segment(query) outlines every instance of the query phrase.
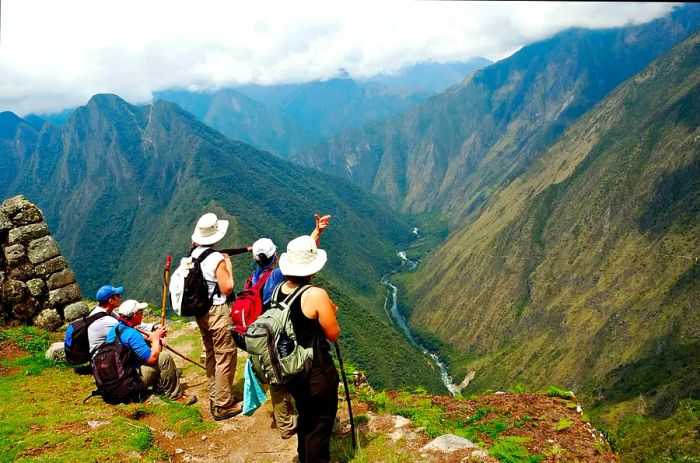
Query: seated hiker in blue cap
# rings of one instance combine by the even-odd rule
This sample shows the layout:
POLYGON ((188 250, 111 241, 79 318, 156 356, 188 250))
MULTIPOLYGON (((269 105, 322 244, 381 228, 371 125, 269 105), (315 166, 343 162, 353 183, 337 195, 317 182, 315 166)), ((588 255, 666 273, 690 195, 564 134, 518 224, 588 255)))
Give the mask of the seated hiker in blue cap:
MULTIPOLYGON (((91 323, 88 328, 88 334, 89 348, 91 353, 95 351, 100 345, 104 343, 107 335, 111 328, 118 323, 118 318, 113 310, 121 305, 121 297, 125 289, 120 286, 116 287, 111 285, 104 285, 97 291, 96 298, 99 304, 90 312, 89 317, 99 313, 105 313, 108 315, 98 319, 91 323)), ((146 331, 151 331, 160 325, 145 324, 141 324, 139 328, 146 331)))
POLYGON ((182 404, 191 405, 197 402, 197 397, 184 394, 183 389, 178 377, 175 364, 169 353, 162 350, 162 344, 166 329, 159 327, 145 335, 133 328, 142 323, 143 309, 149 305, 135 300, 127 300, 118 307, 118 324, 112 327, 106 337, 106 342, 115 342, 117 334, 116 328, 119 327, 119 341, 133 352, 133 366, 139 370, 141 379, 147 389, 152 387, 155 392, 162 393, 182 404))

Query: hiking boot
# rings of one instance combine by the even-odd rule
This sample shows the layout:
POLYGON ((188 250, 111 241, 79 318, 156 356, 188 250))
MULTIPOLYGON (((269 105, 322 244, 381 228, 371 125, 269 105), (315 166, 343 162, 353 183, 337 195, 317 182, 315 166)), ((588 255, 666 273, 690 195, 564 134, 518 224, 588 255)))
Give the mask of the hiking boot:
POLYGON ((177 399, 174 399, 174 401, 180 404, 188 406, 192 405, 196 403, 197 403, 197 398, 198 397, 185 394, 184 394, 177 399))
POLYGON ((229 407, 223 407, 215 406, 212 414, 214 420, 219 421, 231 418, 238 415, 242 412, 242 401, 229 407))

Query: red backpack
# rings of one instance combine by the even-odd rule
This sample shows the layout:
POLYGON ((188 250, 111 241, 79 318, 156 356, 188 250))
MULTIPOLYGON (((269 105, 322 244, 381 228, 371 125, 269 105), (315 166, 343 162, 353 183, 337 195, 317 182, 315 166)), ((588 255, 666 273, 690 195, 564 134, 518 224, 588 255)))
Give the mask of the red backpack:
POLYGON ((246 328, 258 318, 262 312, 263 304, 261 294, 261 290, 267 280, 272 273, 272 269, 266 269, 259 277, 255 285, 251 285, 252 276, 247 280, 243 290, 238 294, 231 307, 231 316, 233 324, 233 330, 241 335, 245 335, 246 328))

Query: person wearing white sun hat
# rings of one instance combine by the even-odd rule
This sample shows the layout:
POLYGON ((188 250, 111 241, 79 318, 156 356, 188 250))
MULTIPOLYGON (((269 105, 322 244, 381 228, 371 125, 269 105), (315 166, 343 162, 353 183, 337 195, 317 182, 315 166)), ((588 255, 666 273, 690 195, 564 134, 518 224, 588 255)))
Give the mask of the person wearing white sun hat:
POLYGON ((193 248, 190 255, 197 258, 206 252, 208 254, 200 264, 203 276, 207 282, 212 305, 208 312, 200 316, 196 317, 206 354, 205 364, 208 382, 210 410, 214 419, 218 421, 236 416, 241 410, 241 403, 236 404, 233 392, 233 382, 236 366, 237 350, 230 333, 232 326, 230 315, 230 308, 226 301, 227 296, 234 292, 233 269, 229 255, 210 248, 225 236, 229 222, 218 218, 215 213, 206 213, 200 217, 192 235, 193 248))
MULTIPOLYGON (((260 289, 260 300, 263 305, 263 312, 269 308, 275 286, 284 281, 284 275, 276 264, 278 263, 277 248, 271 238, 259 238, 248 249, 252 252, 255 263, 253 273, 248 280, 244 289, 253 288, 259 280, 265 281, 260 289)), ((270 397, 273 409, 273 426, 279 430, 282 439, 290 439, 296 432, 296 416, 291 396, 284 385, 270 385, 270 397)), ((315 227, 310 236, 318 244, 321 235, 330 224, 330 215, 321 216, 315 213, 315 227)), ((233 331, 234 340, 238 347, 245 349, 245 338, 241 333, 233 331)))
POLYGON ((288 388, 295 401, 298 413, 297 424, 298 448, 298 456, 300 463, 320 462, 330 462, 330 452, 329 445, 338 405, 337 391, 339 378, 330 354, 330 347, 327 341, 337 342, 340 332, 336 316, 338 308, 332 301, 324 289, 311 285, 314 275, 323 268, 327 260, 327 253, 322 249, 318 249, 315 241, 311 236, 305 235, 296 238, 288 243, 286 252, 281 255, 279 261, 279 268, 285 276, 285 281, 277 286, 273 294, 273 300, 280 302, 296 291, 300 294, 290 306, 290 317, 298 344, 306 348, 314 348, 314 359, 310 371, 291 382, 288 388))

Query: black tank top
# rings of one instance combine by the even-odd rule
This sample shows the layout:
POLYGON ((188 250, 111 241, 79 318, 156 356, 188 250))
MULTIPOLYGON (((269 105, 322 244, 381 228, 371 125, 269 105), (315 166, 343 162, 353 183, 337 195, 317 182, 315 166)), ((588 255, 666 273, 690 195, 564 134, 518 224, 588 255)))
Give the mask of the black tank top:
MULTIPOLYGON (((314 348, 314 342, 318 339, 318 347, 325 361, 332 362, 332 358, 330 354, 330 347, 326 339, 318 319, 310 319, 303 313, 301 303, 303 294, 294 300, 290 308, 290 319, 294 328, 294 332, 298 342, 302 347, 309 348, 314 348)), ((279 303, 292 293, 286 294, 283 291, 284 287, 281 287, 275 300, 279 303)), ((316 350, 314 353, 314 363, 317 363, 318 356, 316 350)), ((309 291, 310 287, 303 291, 309 291)))

